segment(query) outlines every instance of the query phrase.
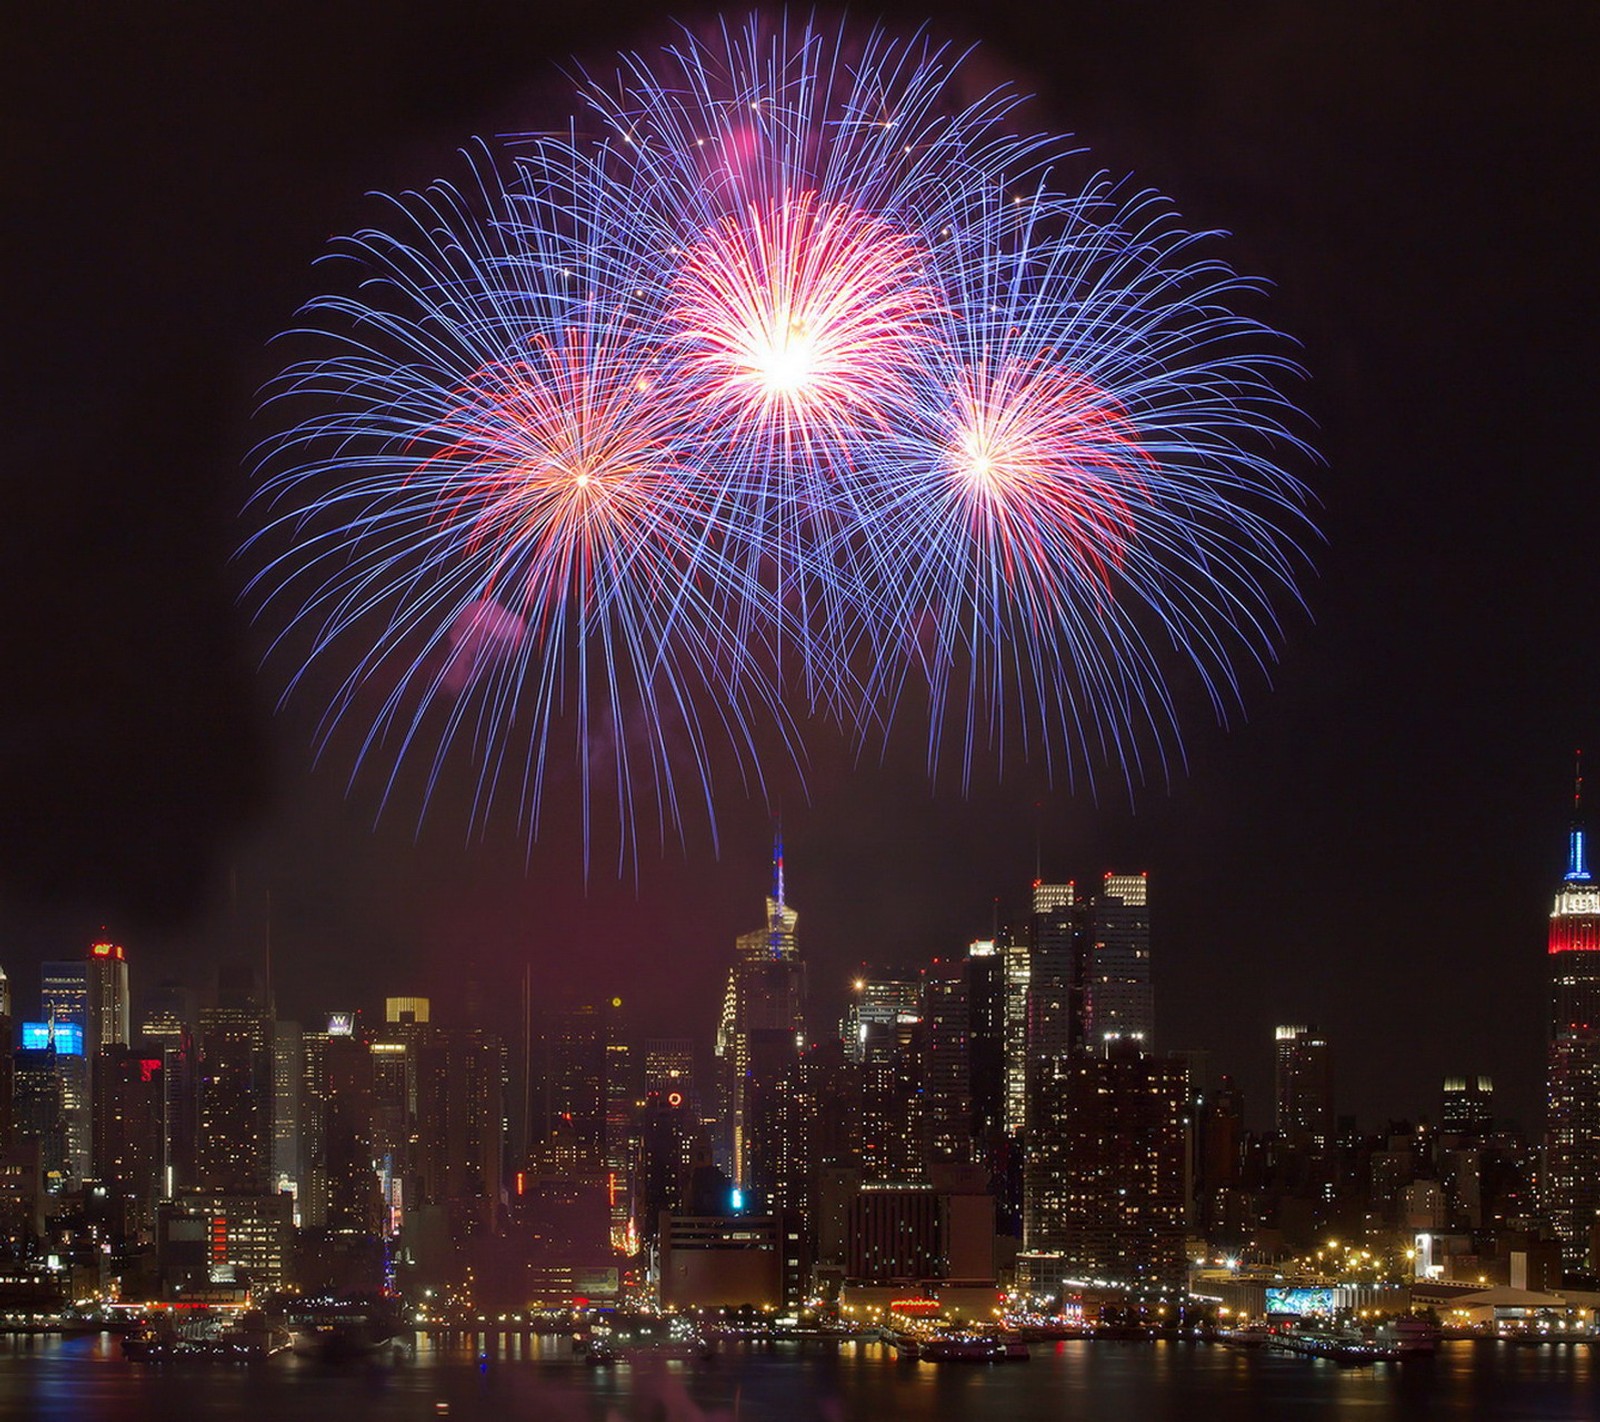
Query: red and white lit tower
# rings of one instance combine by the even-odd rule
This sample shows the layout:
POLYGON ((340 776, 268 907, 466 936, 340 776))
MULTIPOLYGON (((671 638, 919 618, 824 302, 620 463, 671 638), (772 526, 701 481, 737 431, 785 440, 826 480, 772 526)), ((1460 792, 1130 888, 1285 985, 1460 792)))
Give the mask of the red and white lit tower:
POLYGON ((1600 888, 1587 867, 1585 830, 1580 817, 1581 773, 1576 783, 1567 870, 1558 889, 1550 921, 1548 945, 1551 1014, 1548 1053, 1548 1213, 1562 1245, 1563 1261, 1567 1269, 1592 1270, 1600 1261, 1600 1085, 1600 888))

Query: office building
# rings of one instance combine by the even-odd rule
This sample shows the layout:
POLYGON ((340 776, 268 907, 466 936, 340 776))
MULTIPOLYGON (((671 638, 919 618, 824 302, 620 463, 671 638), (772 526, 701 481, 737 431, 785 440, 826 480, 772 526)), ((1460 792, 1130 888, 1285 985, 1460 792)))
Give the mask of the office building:
POLYGON ((1333 1140, 1334 1118, 1331 1048, 1326 1036, 1310 1025, 1279 1025, 1275 1030, 1275 1064, 1274 1079, 1276 1108, 1275 1125, 1280 1136, 1289 1146, 1318 1153, 1327 1151, 1333 1140))
POLYGON ((865 1060, 865 1046, 868 1028, 873 1025, 892 1027, 901 1022, 920 1020, 922 1012, 921 984, 915 975, 864 969, 854 981, 851 996, 841 1028, 841 1034, 849 1060, 860 1063, 865 1060))
POLYGON ((1597 1227, 1600 1223, 1600 889, 1587 866, 1586 832, 1576 814, 1569 838, 1567 870, 1556 892, 1549 923, 1547 955, 1550 1009, 1547 1066, 1547 1214, 1560 1242, 1565 1269, 1591 1271, 1597 1267, 1597 1227))
POLYGON ((1084 921, 1073 882, 1033 884, 1029 947, 1028 998, 1026 1036, 1028 1064, 1036 1077, 1057 1059, 1079 1050, 1083 1045, 1084 921))
POLYGON ((922 974, 923 1081, 929 1161, 966 1163, 974 1159, 971 1037, 968 959, 935 960, 922 974))
POLYGON ((1169 1292, 1184 1287, 1188 1091, 1186 1070, 1180 1059, 1145 1054, 1133 1037, 1108 1042, 1105 1055, 1082 1054, 1058 1060, 1039 1098, 1050 1114, 1031 1127, 1024 1191, 1024 1248, 1031 1253, 1057 1256, 1066 1280, 1169 1292))
POLYGON ((1147 874, 1126 875, 1106 873, 1091 908, 1084 1005, 1084 1033, 1092 1051, 1114 1037, 1133 1038, 1141 1042, 1148 1053, 1155 1045, 1154 1003, 1151 973, 1151 933, 1147 874))
POLYGON ((1479 1075, 1446 1076, 1443 1081, 1440 1127, 1442 1133, 1477 1138, 1485 1137, 1494 1130, 1494 1089, 1491 1077, 1479 1075))
POLYGON ((86 1050, 91 1058, 105 1045, 129 1045, 131 1041, 131 1009, 129 993, 129 970, 124 946, 102 939, 89 945, 85 962, 86 971, 87 1019, 86 1050))
MULTIPOLYGON (((92 1114, 90 1070, 90 1043, 96 1039, 90 1023, 89 967, 85 959, 46 961, 41 966, 41 1019, 59 1043, 56 1068, 61 1078, 67 1157, 73 1183, 81 1183, 92 1176, 92 1114)), ((37 1037, 23 1042, 24 1047, 37 1047, 37 1037)))
POLYGON ((113 1043, 102 1045, 92 1064, 93 1090, 93 1151, 96 1175, 125 1205, 129 1221, 140 1232, 149 1232, 154 1226, 156 1205, 165 1192, 163 1139, 165 1118, 164 1063, 160 1053, 113 1043))
POLYGON ((273 1182, 274 1023, 271 1014, 252 993, 247 975, 224 972, 216 1005, 201 1010, 197 1040, 196 1094, 197 1100, 197 1181, 204 1189, 236 1193, 271 1190, 273 1182))

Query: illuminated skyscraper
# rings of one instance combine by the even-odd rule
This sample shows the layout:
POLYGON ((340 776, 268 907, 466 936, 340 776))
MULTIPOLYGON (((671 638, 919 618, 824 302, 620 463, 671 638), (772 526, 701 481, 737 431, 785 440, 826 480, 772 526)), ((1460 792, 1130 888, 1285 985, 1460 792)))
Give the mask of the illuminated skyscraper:
POLYGON ((1275 1075, 1276 1129, 1288 1143, 1322 1153, 1331 1143, 1334 1125, 1331 1050, 1327 1037, 1312 1026, 1285 1025, 1275 1028, 1275 1075))
POLYGON ((1083 980, 1082 917, 1073 883, 1034 882, 1032 893, 1027 1031, 1027 1049, 1030 1062, 1037 1068, 1081 1048, 1083 1021, 1082 1002, 1083 980))
POLYGON ((796 934, 797 914, 785 900, 782 834, 774 842, 772 891, 766 902, 766 926, 738 936, 736 961, 731 969, 716 1045, 731 1134, 733 1177, 742 1187, 749 1184, 745 1145, 746 1114, 752 1035, 758 1032, 786 1032, 792 1039, 796 1056, 804 1047, 806 987, 805 965, 798 957, 796 934))
POLYGON ((999 945, 1004 966, 1005 1098, 1005 1129, 1012 1134, 1022 1131, 1026 1121, 1027 1063, 1027 1013, 1031 974, 1029 946, 1026 935, 1008 930, 999 945))
MULTIPOLYGON (((67 1159, 75 1182, 81 1183, 92 1175, 92 1116, 90 1064, 92 1053, 89 1043, 93 1040, 90 1024, 89 968, 85 959, 48 961, 41 965, 41 1018, 61 1040, 57 1045, 57 1069, 61 1077, 67 1159), (66 1034, 71 1036, 73 1045, 67 1045, 66 1034)), ((24 1046, 37 1045, 25 1041, 24 1046)))
POLYGON ((93 1114, 95 1175, 127 1203, 132 1221, 143 1230, 154 1227, 156 1207, 164 1192, 164 1120, 163 1059, 159 1056, 114 1043, 103 1046, 92 1063, 94 1110, 93 1114))
POLYGON ((130 1044, 131 1038, 128 961, 122 945, 106 940, 91 943, 86 958, 87 1017, 86 1050, 92 1059, 102 1046, 130 1044))
POLYGON ((1547 1077, 1548 1093, 1547 1149, 1549 1217, 1561 1244, 1566 1269, 1589 1270, 1597 1265, 1596 1233, 1600 1220, 1600 890, 1587 867, 1585 831, 1577 817, 1579 797, 1574 793, 1575 820, 1570 833, 1567 870, 1557 891, 1549 925, 1548 948, 1551 1011, 1547 1077))
POLYGON ((216 1005, 201 1010, 198 1036, 197 1103, 198 1116, 197 1173, 200 1185, 208 1189, 235 1192, 267 1191, 272 1187, 272 1134, 274 1025, 272 1015, 256 998, 247 971, 224 971, 216 1005))
POLYGON ((1488 1135, 1494 1129, 1494 1092, 1492 1078, 1480 1075, 1444 1077, 1440 1126, 1442 1133, 1478 1138, 1488 1135))
POLYGON ((415 1165, 420 1209, 407 1208, 408 1224, 436 1208, 442 1212, 452 1238, 458 1243, 472 1236, 494 1236, 499 1227, 502 1192, 504 1046, 499 1038, 477 1029, 448 1029, 429 1026, 417 1038, 415 1165))
POLYGON ((643 1041, 643 1089, 646 1095, 657 1094, 664 1100, 675 1091, 683 1098, 675 1106, 688 1105, 695 1091, 694 1071, 695 1047, 694 1038, 650 1038, 643 1041))
POLYGON ((1096 1050, 1110 1037, 1132 1037, 1141 1041, 1148 1052, 1154 1043, 1154 1011, 1151 972, 1150 923, 1147 874, 1123 875, 1107 873, 1092 905, 1090 946, 1088 951, 1084 1014, 1086 1039, 1096 1050))
POLYGON ((923 969, 923 1077, 930 1161, 968 1163, 974 1158, 971 1038, 971 994, 966 959, 942 959, 923 969))
POLYGON ((1006 1121, 1007 984, 1005 974, 1005 960, 998 944, 991 940, 977 940, 970 945, 965 966, 967 984, 970 1076, 974 1136, 985 1143, 1004 1133, 1006 1121))
POLYGON ((858 1064, 864 1060, 868 1029, 874 1025, 893 1028, 901 1021, 921 1020, 921 984, 911 975, 902 976, 871 971, 864 968, 863 975, 855 979, 851 996, 841 1030, 847 1057, 858 1064))

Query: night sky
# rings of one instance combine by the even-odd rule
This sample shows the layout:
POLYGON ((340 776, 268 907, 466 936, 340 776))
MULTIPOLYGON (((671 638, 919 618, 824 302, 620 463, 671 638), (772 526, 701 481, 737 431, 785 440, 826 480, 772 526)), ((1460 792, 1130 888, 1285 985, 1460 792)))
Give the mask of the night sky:
MULTIPOLYGON (((1254 1123, 1268 1125, 1272 1024, 1314 1020, 1335 1042, 1338 1108, 1366 1120, 1434 1111, 1442 1073, 1488 1071, 1525 1126, 1540 1127, 1546 914, 1563 865, 1573 747, 1594 745, 1600 795, 1596 418, 1600 9, 1593 4, 995 3, 885 16, 982 43, 981 71, 1038 95, 1030 118, 1083 140, 1099 167, 1168 193, 1191 226, 1229 229, 1228 259, 1275 284, 1259 314, 1299 340, 1322 469, 1308 468, 1323 536, 1271 679, 1245 677, 1246 715, 1219 729, 1198 698, 1183 703, 1187 764, 1127 794, 1114 771, 1075 795, 1023 765, 930 792, 914 734, 877 765, 822 737, 804 793, 780 775, 790 891, 823 1029, 858 961, 917 962, 988 935, 995 897, 1020 910, 1039 850, 1047 878, 1151 871, 1160 1043, 1206 1047, 1242 1081, 1254 1123)), ((0 957, 24 1014, 37 1009, 37 961, 77 953, 102 923, 130 949, 136 995, 169 972, 203 988, 219 959, 263 947, 267 897, 281 1013, 380 1007, 384 992, 510 1000, 527 962, 548 991, 620 992, 642 1033, 711 1035, 734 935, 759 923, 771 843, 767 804, 729 792, 719 799, 720 854, 694 820, 683 845, 644 849, 635 883, 602 859, 587 887, 569 834, 527 848, 509 825, 467 841, 459 787, 447 786, 419 836, 403 811, 373 824, 377 789, 311 757, 315 704, 272 710, 282 677, 257 673, 264 638, 239 608, 238 541, 255 391, 278 360, 266 343, 323 284, 311 266, 329 238, 374 215, 362 197, 447 175, 467 138, 549 126, 567 110, 558 63, 605 58, 662 31, 642 8, 464 1, 430 5, 294 3, 265 6, 13 6, 0 37, 8 143, 6 302, 5 694, 0 701, 0 957)))

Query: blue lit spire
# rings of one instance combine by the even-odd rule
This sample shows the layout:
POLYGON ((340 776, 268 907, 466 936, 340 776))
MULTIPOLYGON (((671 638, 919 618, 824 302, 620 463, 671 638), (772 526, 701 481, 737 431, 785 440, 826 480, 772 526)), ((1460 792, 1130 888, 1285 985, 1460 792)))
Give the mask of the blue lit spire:
POLYGON ((780 909, 785 903, 784 890, 783 843, 781 817, 775 821, 775 832, 773 858, 773 882, 772 897, 780 909))
POLYGON ((1586 864, 1585 831, 1581 815, 1581 792, 1582 786, 1581 763, 1581 750, 1576 755, 1572 826, 1570 831, 1568 868, 1564 877, 1566 882, 1590 882, 1591 876, 1586 864))

